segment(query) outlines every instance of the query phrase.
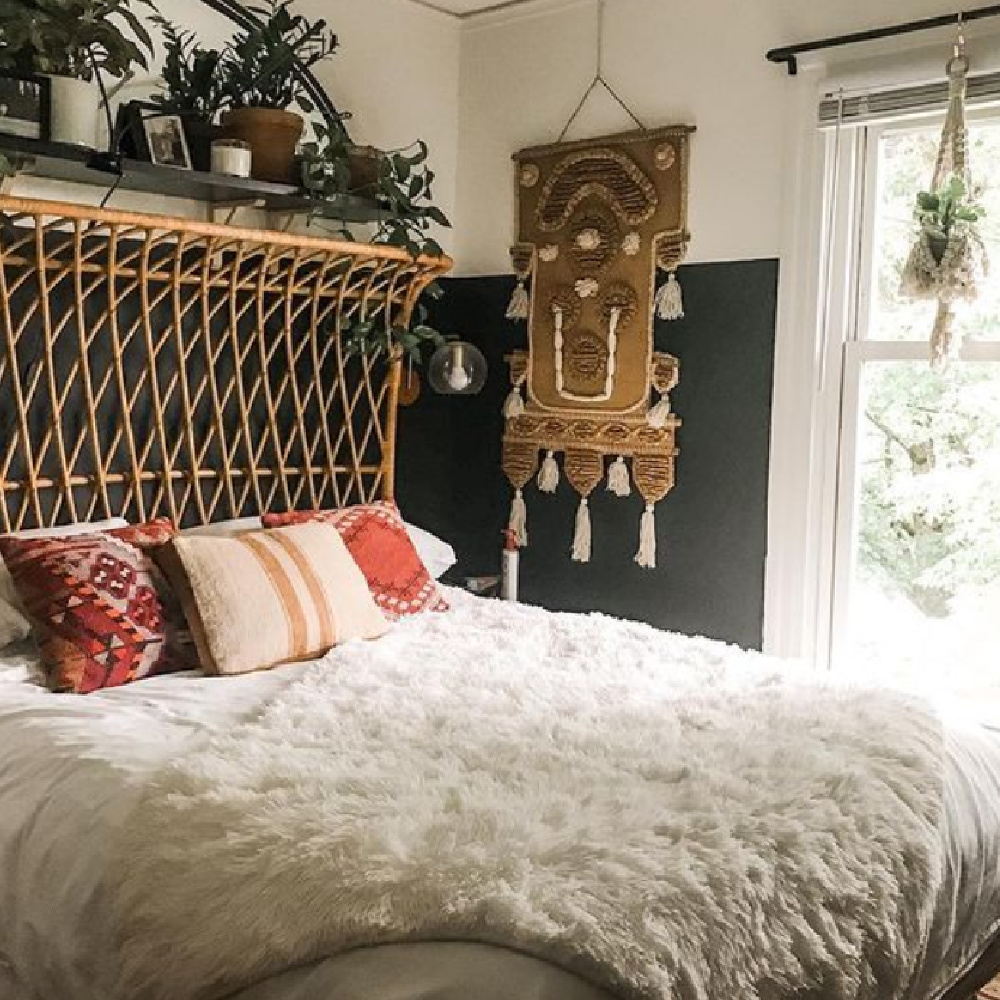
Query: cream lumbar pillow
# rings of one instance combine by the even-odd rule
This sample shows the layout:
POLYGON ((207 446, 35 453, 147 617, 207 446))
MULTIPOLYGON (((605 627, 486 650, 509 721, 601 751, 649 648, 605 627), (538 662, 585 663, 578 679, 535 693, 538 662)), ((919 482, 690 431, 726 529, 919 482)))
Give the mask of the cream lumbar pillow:
POLYGON ((205 671, 227 676, 263 669, 283 663, 320 657, 337 645, 353 639, 374 639, 385 633, 389 625, 372 598, 365 578, 350 555, 336 527, 321 523, 308 523, 275 530, 251 532, 229 537, 178 536, 156 555, 184 607, 205 671))

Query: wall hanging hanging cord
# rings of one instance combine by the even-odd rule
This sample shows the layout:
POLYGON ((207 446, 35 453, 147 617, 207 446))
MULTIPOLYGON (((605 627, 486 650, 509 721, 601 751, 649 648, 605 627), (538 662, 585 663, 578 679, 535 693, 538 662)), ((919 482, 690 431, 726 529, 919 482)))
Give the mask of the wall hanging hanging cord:
POLYGON ((813 52, 950 26, 979 19, 1000 17, 1000 4, 997 4, 941 16, 932 17, 880 28, 867 30, 773 49, 767 53, 766 58, 771 62, 785 65, 790 76, 798 74, 798 57, 803 54, 813 52))
POLYGON ((646 127, 640 119, 609 83, 603 73, 603 50, 606 0, 597 0, 597 66, 595 76, 561 132, 557 141, 562 144, 570 129, 597 88, 602 87, 627 114, 640 130, 647 131, 646 127))

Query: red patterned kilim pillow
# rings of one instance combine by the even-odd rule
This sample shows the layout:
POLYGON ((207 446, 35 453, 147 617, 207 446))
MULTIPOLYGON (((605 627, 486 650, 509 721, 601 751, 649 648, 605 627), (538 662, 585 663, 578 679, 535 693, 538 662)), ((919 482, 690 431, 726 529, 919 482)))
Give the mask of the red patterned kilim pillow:
POLYGON ((0 537, 0 551, 31 620, 52 690, 85 693, 192 666, 182 647, 183 618, 162 576, 146 550, 168 543, 175 533, 171 522, 165 519, 138 526, 78 536, 32 538, 0 537))
POLYGON ((316 520, 331 524, 337 528, 348 550, 367 580, 369 589, 381 611, 392 620, 425 611, 447 611, 449 607, 436 583, 418 555, 395 503, 381 501, 337 510, 298 512, 264 515, 264 527, 275 528, 316 520))

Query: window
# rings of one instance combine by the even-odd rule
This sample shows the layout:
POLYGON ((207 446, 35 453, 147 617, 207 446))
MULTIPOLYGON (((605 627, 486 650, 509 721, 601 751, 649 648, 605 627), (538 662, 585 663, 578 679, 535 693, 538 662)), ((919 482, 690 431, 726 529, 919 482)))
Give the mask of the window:
MULTIPOLYGON (((844 337, 832 363, 839 368, 834 512, 830 518, 832 541, 829 658, 834 668, 889 678, 904 685, 957 695, 1000 720, 1000 280, 988 280, 978 303, 958 308, 957 329, 967 337, 962 355, 943 375, 930 369, 927 346, 937 304, 907 302, 899 296, 900 275, 913 240, 913 203, 916 192, 929 183, 942 123, 937 117, 892 124, 872 124, 851 130, 850 141, 833 144, 848 182, 839 184, 839 256, 832 261, 832 272, 845 263, 841 315, 844 337)), ((1000 267, 1000 110, 978 112, 970 119, 971 157, 987 214, 983 232, 996 264, 1000 267)))

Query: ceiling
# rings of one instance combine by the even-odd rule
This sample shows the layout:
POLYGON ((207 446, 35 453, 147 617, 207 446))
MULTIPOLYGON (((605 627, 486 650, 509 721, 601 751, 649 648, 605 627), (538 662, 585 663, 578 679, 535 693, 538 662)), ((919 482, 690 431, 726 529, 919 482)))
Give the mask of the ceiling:
POLYGON ((460 18, 468 18, 476 15, 493 11, 506 9, 533 2, 533 0, 413 0, 418 4, 451 14, 460 18))

